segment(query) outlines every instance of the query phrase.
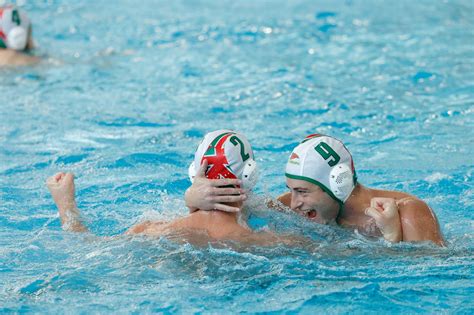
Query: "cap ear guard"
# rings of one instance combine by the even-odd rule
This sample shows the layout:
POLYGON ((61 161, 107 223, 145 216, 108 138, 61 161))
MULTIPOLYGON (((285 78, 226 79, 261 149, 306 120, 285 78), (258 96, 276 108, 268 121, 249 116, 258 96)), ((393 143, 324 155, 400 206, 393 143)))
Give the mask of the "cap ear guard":
POLYGON ((188 175, 191 182, 192 184, 194 181, 194 179, 196 175, 195 165, 194 161, 193 161, 188 168, 188 175))
POLYGON ((331 190, 335 196, 343 202, 345 202, 349 197, 351 193, 355 186, 354 179, 354 175, 350 166, 346 164, 342 163, 337 165, 333 167, 329 175, 329 181, 331 190))
POLYGON ((7 47, 11 49, 20 51, 25 49, 27 44, 27 42, 28 32, 22 27, 13 27, 8 33, 6 43, 7 47))
POLYGON ((258 170, 256 161, 250 158, 246 161, 243 163, 245 164, 243 168, 242 175, 242 181, 244 188, 248 189, 252 189, 256 184, 258 179, 258 170))

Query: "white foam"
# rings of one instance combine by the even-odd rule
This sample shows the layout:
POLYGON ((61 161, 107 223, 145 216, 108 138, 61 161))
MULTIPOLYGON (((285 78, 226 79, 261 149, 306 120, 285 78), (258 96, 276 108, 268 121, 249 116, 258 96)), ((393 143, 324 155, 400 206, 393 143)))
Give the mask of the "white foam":
POLYGON ((434 183, 438 182, 443 179, 447 179, 451 177, 449 175, 438 172, 426 177, 425 180, 430 183, 434 183))

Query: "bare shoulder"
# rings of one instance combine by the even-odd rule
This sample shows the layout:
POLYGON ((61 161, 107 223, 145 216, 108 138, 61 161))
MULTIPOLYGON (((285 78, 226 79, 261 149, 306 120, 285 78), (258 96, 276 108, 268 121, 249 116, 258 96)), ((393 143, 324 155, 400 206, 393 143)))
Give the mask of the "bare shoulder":
POLYGON ((432 209, 423 201, 413 196, 411 196, 396 200, 399 208, 399 212, 403 233, 403 241, 421 241, 428 240, 440 245, 444 244, 444 243, 436 216, 432 209))
POLYGON ((277 201, 281 202, 284 205, 288 207, 290 207, 291 203, 291 192, 287 192, 282 194, 277 198, 277 201))
POLYGON ((23 66, 35 64, 39 62, 40 58, 23 53, 8 49, 0 49, 0 66, 23 66))
POLYGON ((129 229, 124 233, 128 235, 137 234, 155 234, 164 227, 165 223, 166 222, 156 221, 152 221, 148 220, 137 224, 129 228, 129 229))
POLYGON ((437 220, 435 215, 432 209, 423 201, 415 197, 410 196, 402 199, 397 200, 397 204, 399 209, 399 213, 402 221, 405 220, 413 223, 418 222, 423 222, 428 220, 429 223, 436 223, 437 225, 437 220))
POLYGON ((266 199, 265 202, 267 207, 275 210, 282 211, 283 211, 291 206, 291 193, 288 192, 278 196, 276 200, 271 198, 266 199))

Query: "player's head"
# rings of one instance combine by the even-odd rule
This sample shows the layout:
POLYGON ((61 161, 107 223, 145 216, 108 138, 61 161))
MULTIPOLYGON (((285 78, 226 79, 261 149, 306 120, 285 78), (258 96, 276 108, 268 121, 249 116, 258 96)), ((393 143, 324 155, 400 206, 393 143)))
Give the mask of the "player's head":
POLYGON ((21 51, 28 49, 31 44, 31 23, 24 11, 13 5, 0 6, 0 48, 6 48, 21 51))
POLYGON ((205 159, 208 164, 206 172, 206 177, 210 179, 221 179, 225 178, 242 180, 243 188, 250 189, 255 185, 257 179, 256 164, 251 146, 245 136, 234 131, 228 130, 218 130, 206 134, 196 150, 194 159, 189 168, 189 175, 191 182, 205 159))
POLYGON ((287 163, 285 172, 287 184, 292 193, 291 208, 309 218, 321 223, 327 223, 334 220, 337 216, 343 204, 350 196, 357 182, 352 156, 342 142, 332 137, 316 134, 307 137, 293 150, 287 163))

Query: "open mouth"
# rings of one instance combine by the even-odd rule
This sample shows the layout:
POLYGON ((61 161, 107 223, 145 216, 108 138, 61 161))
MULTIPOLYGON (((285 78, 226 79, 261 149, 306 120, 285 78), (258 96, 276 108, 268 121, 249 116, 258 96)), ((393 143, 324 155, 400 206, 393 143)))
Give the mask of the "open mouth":
POLYGON ((309 210, 304 210, 302 214, 306 217, 310 219, 314 219, 317 215, 317 211, 313 209, 307 209, 309 210))

